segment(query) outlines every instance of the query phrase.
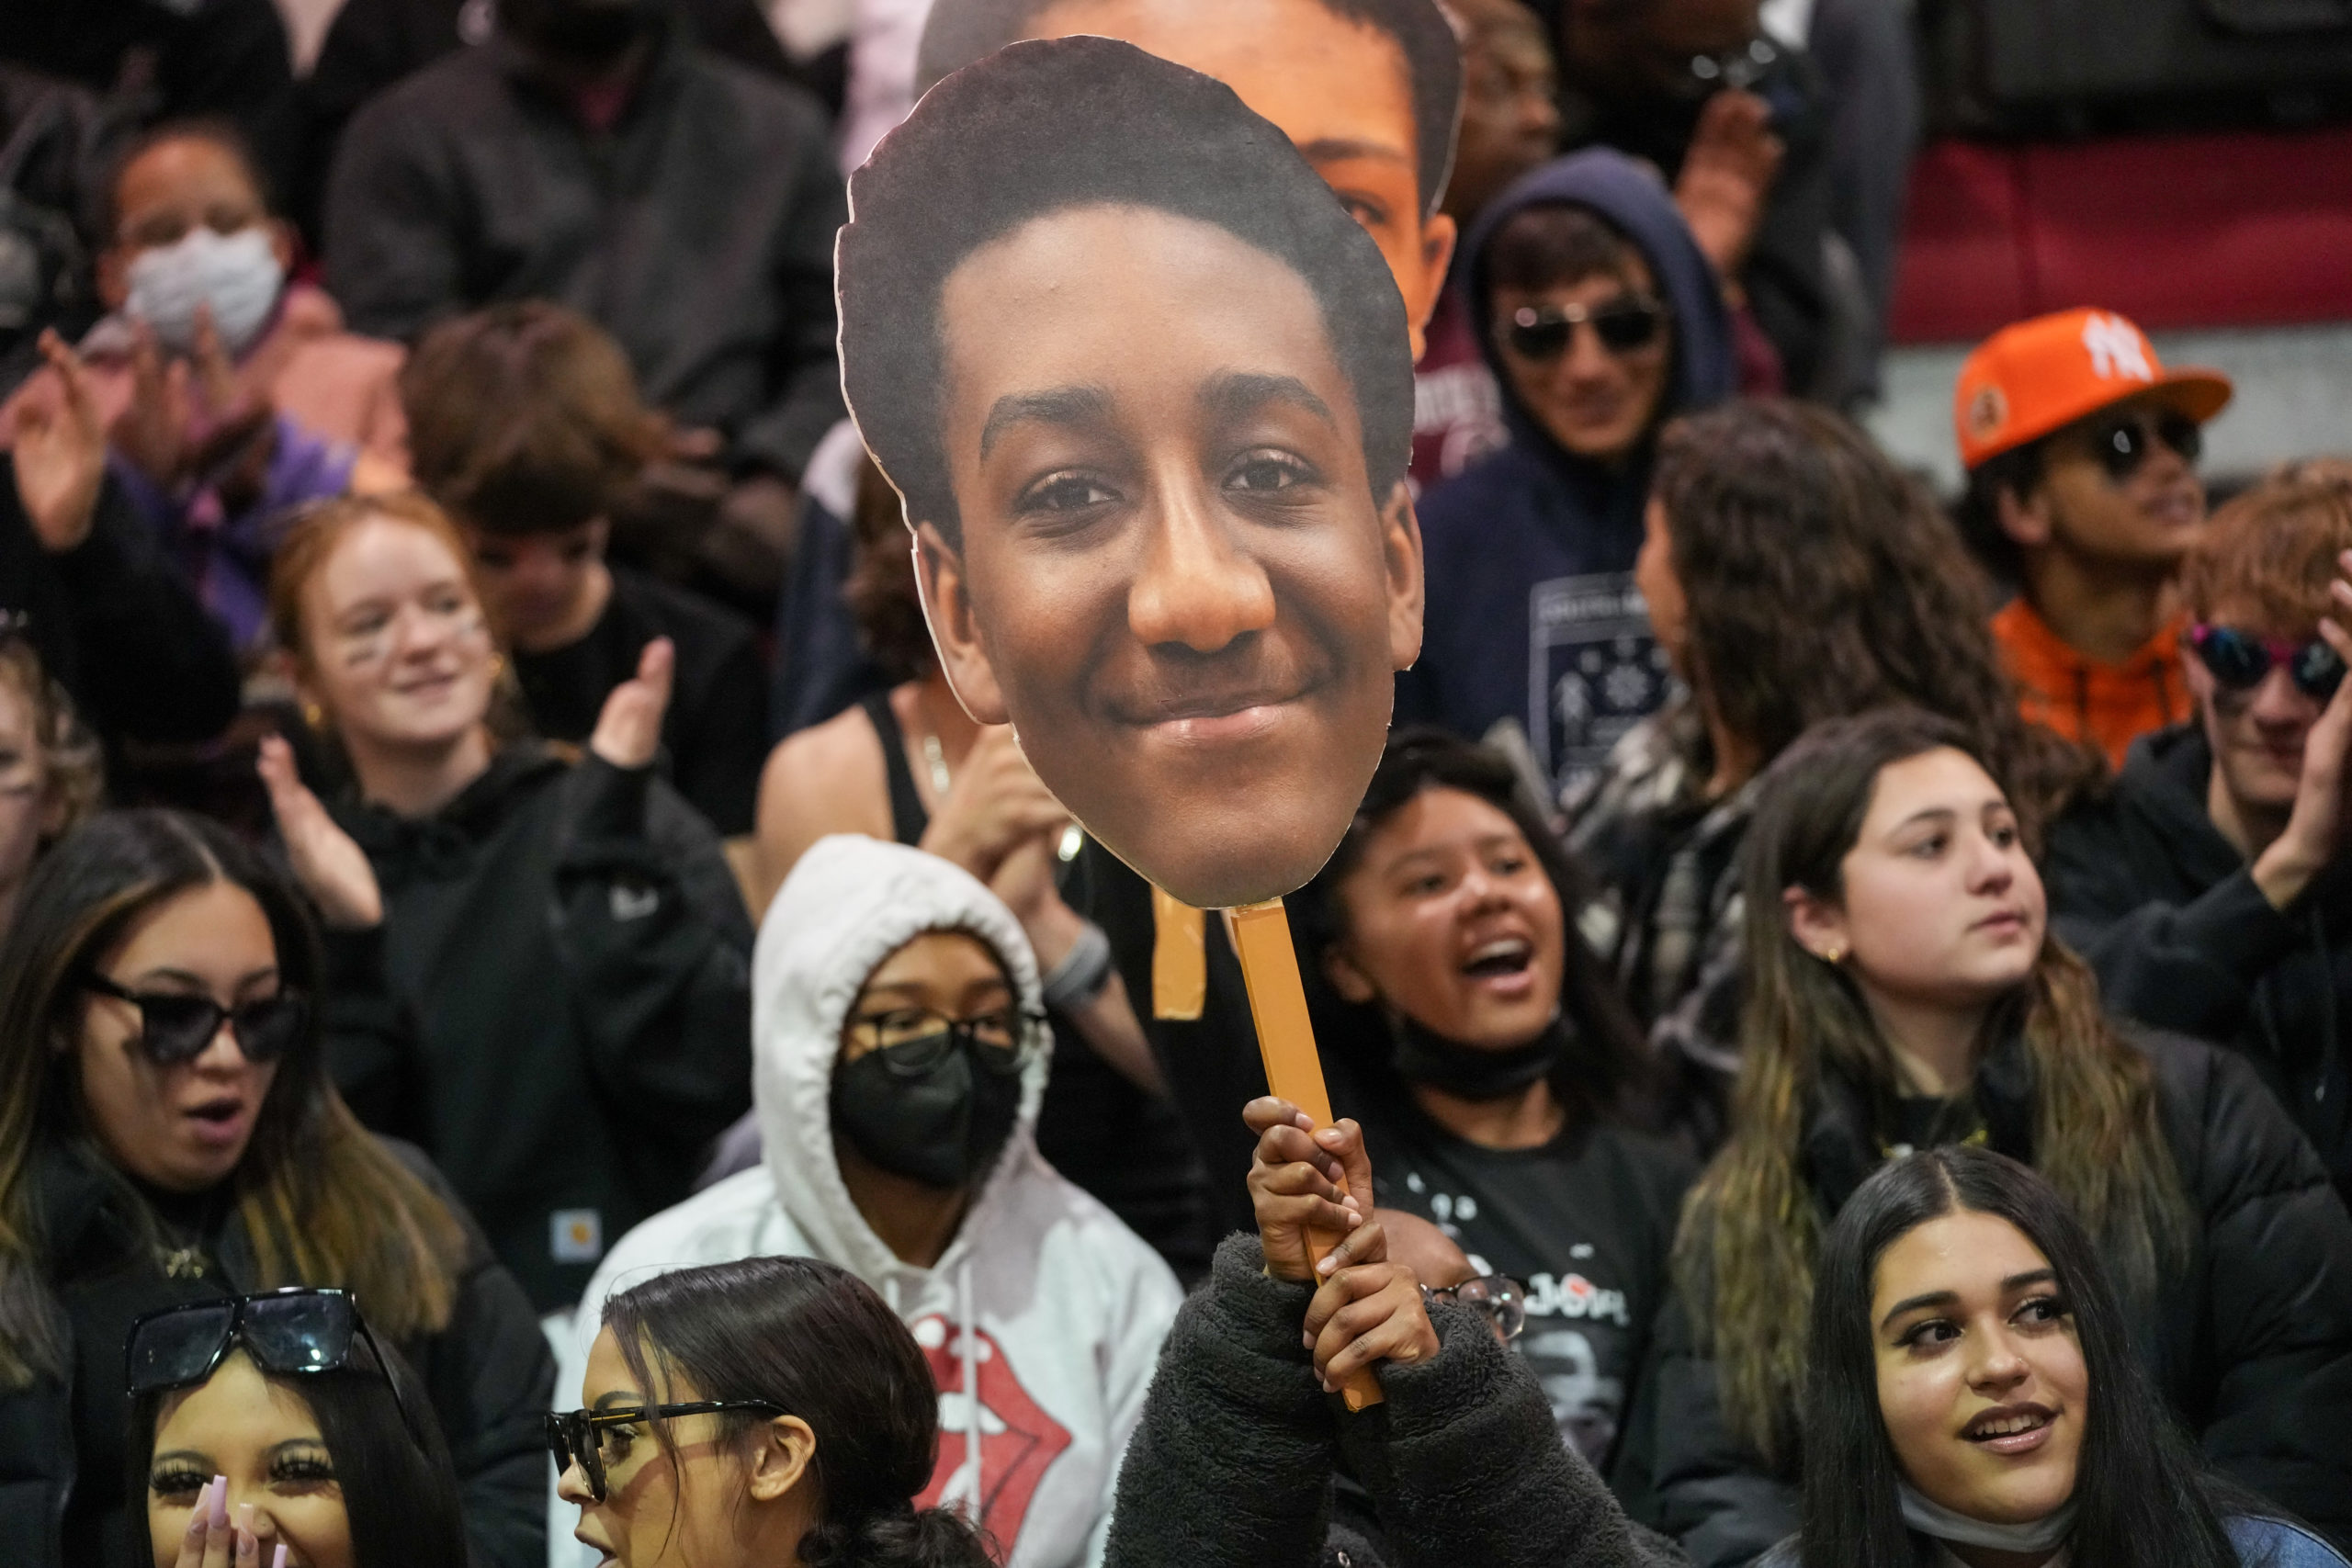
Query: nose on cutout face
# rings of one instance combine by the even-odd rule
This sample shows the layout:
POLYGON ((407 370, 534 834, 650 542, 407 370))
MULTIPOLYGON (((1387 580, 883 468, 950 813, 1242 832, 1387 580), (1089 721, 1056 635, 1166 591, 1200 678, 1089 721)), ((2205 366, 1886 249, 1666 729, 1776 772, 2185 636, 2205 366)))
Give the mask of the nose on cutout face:
POLYGON ((1263 567, 1231 535, 1209 501, 1186 484, 1169 496, 1127 597, 1128 625, 1136 641, 1146 647, 1171 646, 1207 655, 1227 648, 1241 637, 1272 627, 1276 613, 1273 588, 1263 567))

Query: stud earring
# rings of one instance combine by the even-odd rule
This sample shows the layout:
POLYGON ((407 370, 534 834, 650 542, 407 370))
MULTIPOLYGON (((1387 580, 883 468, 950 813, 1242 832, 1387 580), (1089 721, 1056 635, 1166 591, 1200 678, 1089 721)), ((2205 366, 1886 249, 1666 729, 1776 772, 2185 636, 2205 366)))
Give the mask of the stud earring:
POLYGON ((1848 952, 1842 943, 1834 943, 1817 955, 1825 962, 1833 966, 1841 964, 1848 952))

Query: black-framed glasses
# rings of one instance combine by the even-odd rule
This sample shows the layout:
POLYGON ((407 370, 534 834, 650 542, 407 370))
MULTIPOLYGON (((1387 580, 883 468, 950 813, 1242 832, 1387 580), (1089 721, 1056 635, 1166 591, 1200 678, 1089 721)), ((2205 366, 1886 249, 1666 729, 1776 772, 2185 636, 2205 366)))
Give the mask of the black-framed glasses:
POLYGON ((1030 1045, 1046 1021, 1045 1015, 1010 1008, 965 1019, 954 1019, 933 1010, 901 1008, 851 1018, 848 1028, 854 1037, 876 1050, 892 1076, 912 1078, 929 1076, 957 1049, 966 1049, 983 1069, 1008 1077, 1023 1071, 1030 1045))
POLYGON ((1532 361, 1549 362, 1566 351, 1578 326, 1589 326, 1605 349, 1621 356, 1647 347, 1656 342, 1668 319, 1668 311, 1660 301, 1627 295, 1593 306, 1521 306, 1502 326, 1503 341, 1513 354, 1532 361))
POLYGON ((405 1424, 409 1417, 385 1356, 359 1314, 352 1293, 336 1288, 290 1287, 278 1291, 187 1303, 143 1314, 133 1323, 127 1342, 127 1391, 134 1396, 200 1383, 209 1379, 234 1346, 241 1344, 262 1371, 280 1375, 302 1375, 341 1371, 370 1372, 383 1379, 405 1424), (368 1360, 355 1357, 354 1347, 365 1344, 368 1360))
POLYGON ((1507 1343, 1516 1340, 1524 1329, 1526 1318, 1526 1292, 1524 1285, 1506 1276, 1489 1275, 1472 1278, 1451 1287, 1423 1287, 1424 1303, 1449 1302, 1474 1309, 1487 1318, 1498 1337, 1507 1343))
POLYGON ((2172 450, 2191 466, 2202 456, 2202 429, 2196 420, 2174 409, 2154 413, 2136 412, 2112 416, 2091 424, 2088 434, 2093 452, 2110 479, 2118 483, 2128 479, 2144 465, 2159 442, 2172 450))
POLYGON ((171 1066, 191 1060, 204 1052, 226 1021, 242 1052, 253 1064, 264 1065, 279 1060, 300 1039, 308 1021, 308 1005, 300 993, 286 989, 228 1010, 207 995, 134 990, 94 971, 83 978, 85 989, 134 1005, 140 1011, 142 1024, 135 1043, 157 1066, 171 1066))
POLYGON ((692 1402, 547 1414, 544 1418, 546 1439, 560 1473, 578 1464, 597 1503, 607 1500, 607 1468, 625 1460, 633 1427, 655 1418, 669 1419, 690 1415, 741 1411, 763 1413, 771 1416, 786 1414, 781 1406, 765 1400, 692 1402))
POLYGON ((2294 685, 2306 695, 2324 704, 2332 698, 2344 679, 2347 669, 2342 658, 2324 639, 2316 638, 2299 644, 2233 627, 2199 623, 2191 624, 2188 639, 2204 665, 2220 683, 2235 690, 2248 690, 2260 682, 2276 664, 2285 666, 2294 685))

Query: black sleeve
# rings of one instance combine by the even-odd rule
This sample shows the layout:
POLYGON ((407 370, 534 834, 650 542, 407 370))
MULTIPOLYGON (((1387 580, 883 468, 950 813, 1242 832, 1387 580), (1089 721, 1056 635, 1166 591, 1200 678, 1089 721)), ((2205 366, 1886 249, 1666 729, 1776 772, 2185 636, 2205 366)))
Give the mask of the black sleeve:
POLYGON ((392 1151, 434 1190, 467 1229, 469 1255, 447 1325, 419 1347, 413 1358, 431 1396, 458 1479, 473 1568, 547 1568, 548 1463, 542 1416, 552 1405, 557 1364, 537 1314, 514 1276, 494 1259, 479 1227, 435 1167, 416 1148, 391 1142, 392 1151))
POLYGON ((700 1148, 750 1105, 750 922, 735 883, 711 829, 648 769, 620 770, 592 753, 568 776, 558 832, 556 936, 588 1047, 591 1068, 613 1103, 629 1106, 682 1146, 700 1148))
POLYGON ((300 185, 288 205, 317 247, 321 243, 321 207, 333 156, 350 120, 369 98, 420 67, 460 47, 457 8, 417 7, 391 0, 345 0, 327 29, 311 71, 303 83, 310 133, 300 185))
POLYGON ((2206 1228, 2208 1297, 2203 1316, 2218 1379, 2198 1437, 2208 1461, 2222 1473, 2299 1514, 2344 1545, 2352 1540, 2352 1219, 2306 1141, 2245 1062, 2230 1053, 2196 1048, 2208 1065, 2193 1111, 2202 1127, 2188 1170, 2206 1228))
POLYGON ((422 1145, 431 1144, 419 1025, 411 1006, 392 991, 386 971, 384 926, 379 924, 363 931, 326 929, 322 933, 327 993, 322 1002, 326 1059, 338 1092, 363 1124, 378 1134, 422 1145))
POLYGON ((1793 397, 1813 394, 1830 344, 1831 314, 1824 243, 1832 229, 1833 196, 1827 142, 1817 77, 1810 59, 1794 51, 1786 53, 1778 77, 1761 87, 1778 109, 1786 102, 1791 117, 1773 125, 1786 147, 1740 278, 1757 321, 1781 356, 1786 390, 1793 397))
POLYGON ((2054 930, 2092 965, 2109 1006, 2147 1025, 2203 1039, 2230 1040, 2241 1032, 2257 981, 2308 938, 2298 919, 2271 906, 2245 868, 2186 901, 2152 897, 2144 877, 2133 874, 2137 846, 2098 816, 2053 829, 2044 864, 2054 930))
POLYGON ((1209 1281, 1179 1310, 1118 1477, 1104 1568, 1307 1568, 1318 1561, 1325 1537, 1334 1457, 1329 1400, 1321 1391, 1299 1330, 1312 1290, 1265 1276, 1256 1234, 1229 1236, 1217 1251, 1209 1281))
POLYGON ((756 637, 746 631, 710 671, 697 696, 689 727, 682 733, 672 759, 678 791, 725 838, 752 832, 758 785, 766 755, 767 679, 756 637))
POLYGON ((1696 1346, 1688 1311, 1679 1292, 1669 1296, 1652 1337, 1651 1364, 1640 1380, 1639 1406, 1628 1425, 1649 1435, 1651 1458, 1650 1485, 1657 1507, 1656 1524, 1676 1539, 1698 1568, 1735 1568, 1753 1562, 1798 1528, 1799 1498, 1795 1484, 1775 1474, 1730 1431, 1721 1407, 1715 1362, 1696 1346))
POLYGON ((1686 1561, 1672 1544, 1634 1524, 1588 1462, 1563 1443, 1543 1389, 1529 1364, 1498 1343, 1483 1317, 1464 1308, 1438 1305, 1430 1313, 1442 1344, 1438 1356, 1424 1364, 1382 1366, 1379 1374, 1385 1403, 1358 1414, 1337 1416, 1341 1450, 1376 1505, 1394 1562, 1401 1568, 1453 1568, 1468 1562, 1488 1568, 1644 1568, 1686 1561))
MULTIPOLYGON (((202 742, 220 733, 236 716, 241 699, 239 673, 227 635, 208 613, 177 569, 164 554, 111 477, 102 486, 89 536, 80 546, 51 558, 65 593, 78 664, 78 687, 72 694, 100 732, 160 742, 202 742)), ((0 503, 21 513, 12 465, 0 490, 0 503)))
POLYGON ((846 188, 831 157, 830 138, 819 110, 809 102, 805 129, 798 137, 797 186, 787 232, 782 238, 775 282, 782 302, 780 336, 770 351, 770 402, 733 434, 732 455, 738 465, 771 469, 796 481, 824 434, 847 414, 840 386, 832 270, 834 238, 848 218, 846 188))

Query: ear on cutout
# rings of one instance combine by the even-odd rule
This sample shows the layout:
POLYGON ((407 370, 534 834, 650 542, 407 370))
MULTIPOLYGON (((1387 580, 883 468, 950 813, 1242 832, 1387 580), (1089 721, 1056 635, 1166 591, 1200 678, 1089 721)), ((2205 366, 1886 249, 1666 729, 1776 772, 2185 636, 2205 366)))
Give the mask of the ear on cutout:
POLYGON ((815 1457, 817 1443, 812 1428, 799 1416, 787 1415, 775 1417, 762 1427, 753 1429, 757 1446, 746 1458, 745 1484, 752 1499, 762 1503, 775 1502, 786 1496, 806 1474, 815 1457))
POLYGON ((1837 963, 1851 951, 1850 929, 1842 908, 1801 887, 1791 886, 1782 895, 1791 931, 1798 943, 1817 957, 1837 963))
POLYGON ((1996 491, 1996 502, 1998 523, 2002 530, 2009 538, 2021 547, 2035 547, 2049 545, 2053 536, 2053 525, 2045 491, 2039 490, 2031 500, 2022 499, 2005 486, 1996 491))
POLYGON ((960 703, 975 721, 987 726, 1010 722, 1010 715, 982 639, 961 555, 948 545, 933 523, 919 524, 912 545, 919 595, 944 675, 960 703))
POLYGON ((1410 669, 1420 653, 1424 626, 1425 584, 1421 541, 1408 488, 1401 479, 1395 487, 1380 515, 1384 568, 1386 576, 1391 666, 1396 670, 1410 669))

